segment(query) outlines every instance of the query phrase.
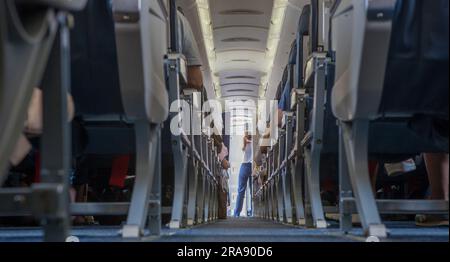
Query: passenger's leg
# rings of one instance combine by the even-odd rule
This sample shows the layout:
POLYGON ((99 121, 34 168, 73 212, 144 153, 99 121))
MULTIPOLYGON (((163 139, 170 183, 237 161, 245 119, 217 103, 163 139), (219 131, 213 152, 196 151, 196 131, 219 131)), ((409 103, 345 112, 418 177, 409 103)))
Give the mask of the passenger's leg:
MULTIPOLYGON (((24 130, 26 134, 36 136, 40 136, 43 131, 43 96, 41 88, 34 88, 33 93, 30 104, 28 108, 27 117, 25 124, 24 130)), ((72 95, 67 94, 67 108, 68 120, 70 123, 73 119, 75 114, 75 107, 72 95)))
POLYGON ((201 68, 200 66, 188 66, 187 70, 188 70, 187 76, 188 78, 188 87, 196 90, 200 92, 202 91, 203 84, 203 80, 201 68))
POLYGON ((431 188, 431 199, 436 200, 449 200, 449 155, 441 153, 442 154, 433 154, 424 154, 425 161, 431 188))
MULTIPOLYGON (((432 153, 428 153, 423 155, 424 156, 431 189, 431 196, 430 196, 432 200, 449 200, 449 154, 439 153, 436 154, 432 153)), ((416 224, 419 226, 431 227, 436 226, 449 226, 448 215, 446 215, 418 215, 416 218, 416 224)))
POLYGON ((32 146, 28 139, 24 135, 20 135, 20 136, 12 155, 10 158, 10 163, 12 166, 16 166, 20 164, 25 158, 32 148, 32 146))
POLYGON ((219 197, 219 212, 218 217, 220 219, 226 219, 227 217, 227 194, 226 189, 221 186, 220 185, 218 189, 219 197))
POLYGON ((249 173, 247 169, 248 169, 247 164, 242 164, 240 170, 239 176, 238 193, 236 204, 236 206, 234 216, 236 217, 240 216, 243 206, 243 202, 245 195, 249 175, 247 174, 249 173))

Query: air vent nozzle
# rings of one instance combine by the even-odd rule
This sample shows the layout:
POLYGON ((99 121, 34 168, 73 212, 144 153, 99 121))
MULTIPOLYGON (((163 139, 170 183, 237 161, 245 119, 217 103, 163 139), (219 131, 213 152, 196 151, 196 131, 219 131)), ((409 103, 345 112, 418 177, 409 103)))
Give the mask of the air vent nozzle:
POLYGON ((225 78, 229 80, 240 79, 256 79, 255 77, 249 76, 229 76, 225 78))
POLYGON ((231 60, 231 62, 250 62, 250 60, 248 59, 235 59, 231 60))
POLYGON ((260 11, 248 9, 230 9, 232 10, 228 10, 220 12, 221 15, 263 15, 264 13, 260 11))
POLYGON ((227 38, 222 40, 222 42, 228 43, 243 42, 260 42, 260 40, 255 38, 243 37, 235 37, 231 38, 227 38))

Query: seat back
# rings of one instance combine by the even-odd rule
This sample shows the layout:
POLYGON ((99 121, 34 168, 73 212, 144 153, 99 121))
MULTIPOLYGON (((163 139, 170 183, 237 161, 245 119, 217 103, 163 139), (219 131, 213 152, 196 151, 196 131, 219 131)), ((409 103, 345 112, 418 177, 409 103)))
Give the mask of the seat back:
POLYGON ((324 118, 324 122, 323 143, 322 154, 338 154, 338 144, 339 136, 338 138, 339 131, 336 118, 333 114, 331 104, 332 90, 333 90, 335 74, 335 67, 333 63, 327 64, 325 86, 326 84, 326 96, 324 118))
POLYGON ((332 102, 333 111, 337 118, 344 121, 351 121, 357 119, 373 119, 377 117, 385 75, 385 68, 387 63, 392 24, 393 11, 395 7, 396 0, 376 1, 342 0, 338 6, 332 19, 332 47, 336 54, 336 78, 332 102))
POLYGON ((284 90, 284 88, 288 80, 289 76, 289 65, 286 65, 286 66, 284 70, 281 82, 282 90, 284 90))
POLYGON ((376 145, 369 145, 369 152, 394 154, 448 151, 448 128, 442 128, 448 121, 448 90, 449 86, 448 75, 448 1, 443 0, 431 1, 416 0, 378 1, 369 2, 348 0, 342 0, 332 19, 333 48, 336 52, 336 80, 332 96, 333 113, 342 121, 369 120, 378 120, 371 125, 371 140, 376 139, 376 145))
POLYGON ((299 20, 296 45, 297 49, 295 53, 296 53, 296 68, 295 73, 296 85, 298 88, 302 88, 304 83, 304 74, 305 54, 305 50, 307 53, 309 49, 305 47, 305 36, 308 36, 310 31, 311 17, 311 5, 305 5, 302 10, 302 13, 299 20))
POLYGON ((165 85, 164 70, 164 56, 167 51, 167 16, 164 2, 147 0, 143 1, 134 0, 130 1, 112 1, 112 6, 108 0, 90 0, 85 11, 76 13, 75 17, 76 23, 72 39, 72 84, 74 97, 78 114, 99 116, 122 115, 131 121, 145 120, 155 123, 162 123, 168 117, 168 96, 165 85))
POLYGON ((278 85, 275 97, 275 99, 279 101, 281 99, 282 91, 283 93, 283 88, 281 84, 282 84, 281 81, 278 85))
POLYGON ((294 41, 291 46, 291 48, 289 56, 288 64, 290 65, 294 65, 296 64, 297 54, 297 41, 294 41))
POLYGON ((427 1, 419 0, 411 1, 399 0, 397 4, 395 13, 387 67, 382 99, 379 110, 381 115, 412 114, 418 114, 431 115, 448 120, 449 105, 448 101, 449 89, 449 77, 448 73, 449 67, 449 2, 445 0, 427 1), (399 98, 408 97, 399 102, 399 98))
POLYGON ((77 114, 85 116, 114 115, 124 115, 124 111, 120 87, 117 55, 115 41, 113 17, 109 4, 107 0, 89 0, 86 7, 83 11, 74 13, 75 21, 75 25, 72 31, 71 44, 72 96, 73 94, 77 114))
POLYGON ((135 0, 129 1, 114 0, 113 5, 117 49, 118 55, 121 90, 125 110, 129 118, 145 118, 154 123, 161 123, 168 117, 169 105, 169 101, 164 74, 164 57, 168 50, 167 30, 168 26, 168 20, 166 6, 162 0, 154 1, 150 0, 142 1, 135 0))
POLYGON ((6 19, 6 15, 4 12, 4 6, 0 6, 1 7, 0 12, 0 101, 2 101, 2 94, 4 79, 4 67, 5 69, 4 60, 4 47, 5 43, 4 42, 6 38, 6 24, 7 20, 6 19))
POLYGON ((0 131, 0 175, 0 185, 3 181, 2 176, 7 166, 9 158, 21 133, 22 133, 28 107, 34 87, 38 86, 42 78, 57 29, 57 24, 54 11, 44 6, 30 6, 25 3, 19 2, 12 0, 6 0, 0 2, 0 54, 0 131))
POLYGON ((370 1, 342 0, 335 13, 332 25, 333 48, 336 52, 336 80, 333 98, 333 110, 337 117, 344 121, 352 121, 356 119, 375 119, 381 116, 388 117, 410 117, 416 114, 440 115, 448 120, 448 0, 428 1, 418 0, 412 1, 396 0, 382 1, 370 1))

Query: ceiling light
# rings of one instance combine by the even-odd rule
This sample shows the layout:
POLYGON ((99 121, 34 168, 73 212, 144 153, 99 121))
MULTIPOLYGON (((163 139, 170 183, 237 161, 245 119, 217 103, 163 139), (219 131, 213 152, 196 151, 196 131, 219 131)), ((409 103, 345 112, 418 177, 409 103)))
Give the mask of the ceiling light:
MULTIPOLYGON (((271 24, 269 30, 266 52, 266 58, 265 73, 269 74, 272 70, 279 44, 281 36, 283 26, 286 12, 289 0, 275 0, 274 2, 271 20, 271 24)), ((260 97, 263 98, 266 96, 268 83, 269 79, 267 75, 261 79, 260 93, 260 97)))
POLYGON ((230 10, 222 11, 218 14, 225 15, 263 15, 264 13, 260 11, 247 9, 234 9, 230 10))
POLYGON ((209 65, 211 72, 213 85, 217 98, 221 97, 220 85, 220 81, 215 73, 216 69, 215 67, 216 55, 214 44, 214 38, 212 25, 212 21, 211 17, 210 12, 209 0, 196 0, 198 12, 200 20, 203 37, 209 65))

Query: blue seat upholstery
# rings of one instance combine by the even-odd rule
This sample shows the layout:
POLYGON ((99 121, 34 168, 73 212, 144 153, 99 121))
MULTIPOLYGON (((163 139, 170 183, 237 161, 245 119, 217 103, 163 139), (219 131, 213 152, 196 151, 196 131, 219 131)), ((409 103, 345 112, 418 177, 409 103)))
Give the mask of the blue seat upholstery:
POLYGON ((297 58, 297 41, 294 41, 292 44, 289 56, 288 64, 291 65, 295 65, 297 61, 296 62, 297 58))

